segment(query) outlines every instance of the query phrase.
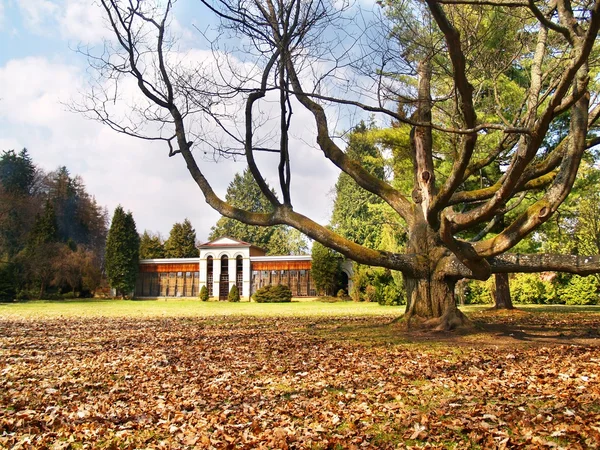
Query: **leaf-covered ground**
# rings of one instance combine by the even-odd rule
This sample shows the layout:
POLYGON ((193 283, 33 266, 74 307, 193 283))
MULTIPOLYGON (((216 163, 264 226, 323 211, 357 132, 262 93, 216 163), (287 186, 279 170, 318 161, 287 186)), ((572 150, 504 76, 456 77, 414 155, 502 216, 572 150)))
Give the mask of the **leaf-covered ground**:
POLYGON ((405 335, 390 317, 346 317, 288 318, 268 317, 0 319, 0 448, 165 448, 324 448, 598 448, 600 444, 600 320, 599 314, 510 313, 501 314, 471 313, 477 327, 466 333, 405 335))

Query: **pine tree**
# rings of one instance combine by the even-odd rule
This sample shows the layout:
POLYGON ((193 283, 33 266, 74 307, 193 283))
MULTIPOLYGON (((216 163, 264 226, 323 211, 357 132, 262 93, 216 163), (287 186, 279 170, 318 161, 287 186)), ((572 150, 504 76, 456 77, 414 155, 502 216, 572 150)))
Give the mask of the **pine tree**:
POLYGON ((33 227, 29 235, 27 246, 30 249, 37 247, 44 244, 56 242, 58 241, 58 228, 54 206, 51 202, 47 201, 46 202, 44 209, 41 215, 37 215, 33 225, 33 227))
POLYGON ((133 291, 137 277, 139 260, 139 235, 137 232, 134 219, 131 212, 125 213, 120 204, 115 210, 107 238, 105 260, 105 267, 110 286, 116 290, 117 295, 124 296, 133 291))
POLYGON ((196 235, 195 231, 192 227, 191 222, 186 218, 183 223, 175 223, 171 229, 169 237, 164 245, 164 256, 167 258, 192 258, 198 256, 198 250, 196 246, 196 235))
MULTIPOLYGON (((337 233, 346 238, 370 248, 389 251, 399 251, 401 238, 397 230, 403 228, 395 225, 389 207, 377 196, 358 186, 350 176, 342 172, 338 178, 335 188, 336 195, 332 216, 332 226, 337 233)), ((385 176, 385 161, 375 142, 379 142, 386 147, 397 147, 404 136, 397 133, 383 133, 379 130, 361 123, 350 134, 346 153, 353 159, 359 162, 373 175, 382 180, 385 176)), ((354 283, 352 295, 355 300, 369 299, 373 302, 373 297, 386 304, 397 304, 403 301, 401 293, 403 282, 401 274, 384 269, 361 265, 354 262, 354 283)), ((401 177, 397 175, 396 182, 403 183, 401 177)), ((313 257, 313 272, 315 262, 313 257)))
MULTIPOLYGON (((371 248, 380 248, 382 236, 383 215, 381 209, 383 202, 381 198, 369 192, 357 185, 355 181, 348 175, 342 172, 339 177, 335 187, 336 195, 332 216, 332 225, 339 234, 353 241, 371 248)), ((380 179, 384 179, 384 162, 378 149, 368 138, 368 130, 363 122, 350 133, 349 142, 346 152, 348 156, 364 165, 373 175, 380 179)))
POLYGON ((17 154, 14 150, 4 151, 0 157, 0 183, 4 190, 12 194, 25 195, 30 194, 34 183, 35 175, 35 167, 28 153, 27 149, 24 149, 17 154))
MULTIPOLYGON (((212 240, 225 236, 253 244, 266 250, 268 255, 299 254, 306 254, 308 249, 307 241, 302 234, 286 226, 263 227, 250 225, 225 217, 221 217, 212 229, 208 239, 212 240)), ((233 206, 252 212, 267 213, 272 211, 272 206, 263 194, 248 169, 241 174, 236 174, 233 180, 228 186, 226 194, 226 201, 233 206)))
POLYGON ((165 252, 164 245, 161 238, 159 234, 154 234, 146 230, 145 230, 140 239, 140 251, 139 255, 140 259, 148 259, 165 258, 165 252))
POLYGON ((314 280, 315 286, 318 292, 324 292, 326 295, 333 296, 341 286, 341 264, 342 257, 336 252, 315 241, 312 247, 312 263, 311 276, 314 280))

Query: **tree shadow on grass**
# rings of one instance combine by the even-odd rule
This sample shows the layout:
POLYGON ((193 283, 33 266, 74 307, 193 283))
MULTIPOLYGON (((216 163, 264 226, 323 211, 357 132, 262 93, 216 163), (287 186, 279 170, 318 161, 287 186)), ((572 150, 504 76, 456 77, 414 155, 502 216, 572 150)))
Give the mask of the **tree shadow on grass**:
POLYGON ((425 344, 429 346, 524 346, 539 345, 552 346, 569 345, 600 346, 600 315, 570 311, 566 314, 549 312, 525 311, 516 309, 511 311, 499 311, 491 310, 468 314, 471 321, 471 326, 447 332, 438 332, 414 329, 406 329, 406 325, 400 320, 382 322, 370 321, 355 323, 333 323, 323 322, 312 326, 312 334, 328 339, 343 341, 351 341, 375 346, 388 345, 425 344))

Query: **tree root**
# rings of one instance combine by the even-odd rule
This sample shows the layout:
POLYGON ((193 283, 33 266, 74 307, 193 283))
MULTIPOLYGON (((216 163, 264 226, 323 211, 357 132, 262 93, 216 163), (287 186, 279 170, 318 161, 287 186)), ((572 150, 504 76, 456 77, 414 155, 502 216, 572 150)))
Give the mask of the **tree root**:
POLYGON ((416 330, 427 330, 439 332, 444 332, 459 329, 469 329, 474 326, 467 316, 458 309, 454 308, 446 311, 441 317, 433 318, 427 318, 416 315, 411 315, 405 314, 402 319, 406 326, 407 331, 416 330))

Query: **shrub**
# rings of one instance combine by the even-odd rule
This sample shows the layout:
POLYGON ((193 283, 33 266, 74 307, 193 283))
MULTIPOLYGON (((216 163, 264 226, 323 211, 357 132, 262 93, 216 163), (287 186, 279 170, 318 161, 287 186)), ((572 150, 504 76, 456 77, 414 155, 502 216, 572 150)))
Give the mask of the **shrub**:
POLYGON ((376 287, 372 285, 368 285, 365 289, 365 301, 368 302, 377 302, 378 298, 377 291, 376 287))
POLYGON ((343 289, 339 289, 336 295, 337 298, 345 298, 347 295, 345 290, 343 289))
POLYGON ((514 302, 518 303, 539 304, 545 302, 546 294, 545 284, 541 280, 538 274, 520 273, 510 280, 511 295, 514 302))
POLYGON ((401 304, 403 296, 402 293, 395 284, 392 283, 387 285, 383 286, 383 290, 382 295, 378 296, 378 300, 380 304, 390 306, 395 306, 401 304))
POLYGON ((209 297, 209 293, 207 288, 205 284, 201 289, 199 293, 199 297, 201 301, 208 301, 209 297))
POLYGON ((468 280, 465 290, 465 304, 489 304, 493 302, 491 292, 492 287, 493 289, 493 278, 489 278, 491 279, 485 282, 476 280, 468 280))
POLYGON ((569 281, 569 283, 562 289, 561 296, 562 300, 568 305, 593 305, 598 304, 599 297, 598 292, 599 284, 597 278, 593 276, 582 277, 575 274, 569 281))
POLYGON ((256 303, 261 303, 289 302, 291 302, 292 294, 290 288, 286 286, 282 285, 278 285, 274 286, 266 286, 256 291, 252 297, 256 303))
POLYGON ((239 302, 240 300, 239 290, 238 289, 236 285, 234 284, 231 288, 231 289, 228 295, 228 301, 231 302, 239 302))

